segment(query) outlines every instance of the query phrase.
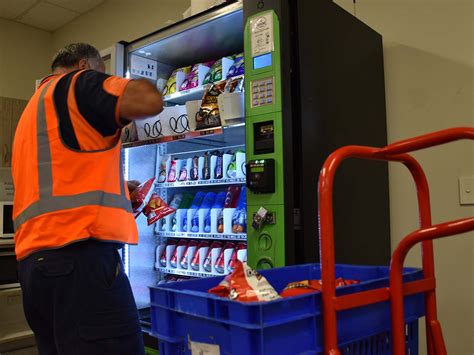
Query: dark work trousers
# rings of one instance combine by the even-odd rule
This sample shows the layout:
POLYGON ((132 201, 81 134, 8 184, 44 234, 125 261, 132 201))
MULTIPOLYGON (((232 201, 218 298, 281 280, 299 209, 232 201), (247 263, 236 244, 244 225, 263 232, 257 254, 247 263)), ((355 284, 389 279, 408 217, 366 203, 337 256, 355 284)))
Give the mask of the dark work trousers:
POLYGON ((144 355, 143 340, 138 320, 138 314, 128 278, 124 272, 122 263, 117 248, 117 244, 89 240, 75 243, 59 249, 40 251, 31 255, 19 262, 19 275, 22 288, 25 316, 35 335, 40 355, 144 355))

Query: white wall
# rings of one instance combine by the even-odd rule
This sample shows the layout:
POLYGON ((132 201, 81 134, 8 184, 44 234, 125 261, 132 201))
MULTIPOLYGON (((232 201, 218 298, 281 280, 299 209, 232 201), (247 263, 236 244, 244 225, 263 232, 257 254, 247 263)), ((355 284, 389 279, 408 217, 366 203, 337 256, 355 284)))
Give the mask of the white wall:
MULTIPOLYGON (((356 16, 384 36, 384 47, 388 125, 388 141, 392 142, 436 130, 457 126, 474 126, 474 28, 474 0, 356 0, 356 16)), ((438 291, 439 316, 442 323, 449 353, 459 355, 473 355, 474 348, 474 232, 454 239, 434 241, 438 291)), ((433 223, 439 223, 445 221, 474 215, 474 206, 459 206, 458 178, 462 176, 474 176, 474 142, 464 141, 414 154, 424 166, 430 182, 433 223)), ((408 174, 401 166, 390 166, 390 176, 392 243, 394 247, 403 236, 418 227, 415 190, 408 174)), ((337 3, 353 14, 354 5, 352 0, 336 0, 337 3)), ((408 257, 408 264, 419 265, 420 254, 418 249, 408 257)))
POLYGON ((22 99, 29 99, 34 92, 35 84, 35 79, 38 79, 49 74, 49 67, 51 58, 52 42, 52 34, 48 32, 36 29, 25 25, 10 21, 0 19, 0 96, 22 99))
MULTIPOLYGON (((388 113, 388 136, 390 142, 435 130, 456 126, 474 126, 474 47, 473 42, 474 0, 356 0, 357 17, 384 35, 387 109, 388 113)), ((189 5, 189 0, 108 0, 104 4, 80 17, 52 34, 0 19, 0 42, 3 46, 0 55, 0 96, 27 98, 32 93, 34 80, 48 73, 51 54, 65 44, 78 41, 89 42, 101 50, 120 40, 130 41, 162 27, 167 20, 177 20, 189 5)), ((439 309, 449 353, 459 355, 474 353, 474 241, 472 232, 469 236, 435 242, 439 309)), ((460 176, 474 176, 474 144, 467 142, 459 142, 447 146, 414 154, 426 168, 432 192, 433 219, 435 223, 474 214, 473 206, 459 206, 457 181, 460 176)), ((390 170, 391 212, 393 245, 418 225, 415 193, 408 175, 401 167, 392 166, 390 170)), ((353 0, 335 0, 339 4, 353 13, 353 0)), ((419 253, 409 255, 408 265, 419 264, 419 253)))
POLYGON ((120 40, 131 41, 155 31, 165 26, 168 21, 177 21, 182 19, 182 14, 190 5, 190 0, 107 0, 103 4, 79 17, 70 23, 56 31, 53 35, 53 51, 56 51, 65 45, 75 42, 86 42, 92 44, 100 50, 107 48, 120 40))

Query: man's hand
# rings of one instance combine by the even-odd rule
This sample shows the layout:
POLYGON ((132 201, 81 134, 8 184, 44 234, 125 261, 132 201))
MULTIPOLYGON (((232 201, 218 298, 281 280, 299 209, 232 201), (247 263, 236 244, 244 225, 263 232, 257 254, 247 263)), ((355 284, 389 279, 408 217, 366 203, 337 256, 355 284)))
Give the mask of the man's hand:
POLYGON ((141 183, 139 181, 135 180, 129 180, 131 181, 127 181, 128 190, 130 195, 141 183))

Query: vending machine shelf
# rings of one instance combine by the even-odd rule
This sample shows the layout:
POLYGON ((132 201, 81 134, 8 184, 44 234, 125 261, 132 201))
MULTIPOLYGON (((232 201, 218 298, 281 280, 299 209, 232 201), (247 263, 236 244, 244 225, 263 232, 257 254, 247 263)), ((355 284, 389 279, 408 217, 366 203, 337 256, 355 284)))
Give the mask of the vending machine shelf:
POLYGON ((247 234, 243 233, 237 234, 215 233, 203 233, 181 232, 156 231, 155 234, 157 237, 166 238, 194 239, 217 240, 240 241, 247 241, 247 234))

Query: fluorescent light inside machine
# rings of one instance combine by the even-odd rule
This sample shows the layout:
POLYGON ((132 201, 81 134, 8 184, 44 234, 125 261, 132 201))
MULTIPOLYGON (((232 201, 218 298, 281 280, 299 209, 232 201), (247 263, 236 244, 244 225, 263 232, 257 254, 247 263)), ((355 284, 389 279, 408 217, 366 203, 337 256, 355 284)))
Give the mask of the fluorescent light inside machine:
MULTIPOLYGON (((127 182, 130 179, 129 174, 129 149, 124 149, 122 150, 123 158, 123 170, 124 178, 127 182)), ((129 245, 125 244, 123 248, 122 257, 123 255, 123 260, 124 270, 127 276, 129 276, 130 265, 129 264, 129 245)), ((129 73, 127 70, 127 75, 128 77, 129 73)))

